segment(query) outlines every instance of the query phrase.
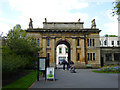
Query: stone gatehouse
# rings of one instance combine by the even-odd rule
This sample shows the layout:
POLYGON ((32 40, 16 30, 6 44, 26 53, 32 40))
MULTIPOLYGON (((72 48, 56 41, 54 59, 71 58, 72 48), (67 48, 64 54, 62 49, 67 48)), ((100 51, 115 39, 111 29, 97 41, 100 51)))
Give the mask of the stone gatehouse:
POLYGON ((26 31, 28 36, 34 36, 35 38, 38 42, 39 47, 42 47, 42 51, 41 49, 39 56, 42 57, 47 57, 47 62, 48 66, 56 67, 56 47, 61 44, 65 44, 68 48, 68 61, 70 61, 70 60, 74 62, 76 67, 79 68, 84 68, 85 64, 90 64, 94 67, 96 68, 96 67, 100 66, 100 51, 99 34, 100 30, 97 28, 96 27, 95 21, 92 21, 92 25, 91 28, 84 28, 84 23, 79 21, 77 22, 47 22, 45 18, 45 22, 43 22, 43 28, 35 28, 29 27, 26 31))

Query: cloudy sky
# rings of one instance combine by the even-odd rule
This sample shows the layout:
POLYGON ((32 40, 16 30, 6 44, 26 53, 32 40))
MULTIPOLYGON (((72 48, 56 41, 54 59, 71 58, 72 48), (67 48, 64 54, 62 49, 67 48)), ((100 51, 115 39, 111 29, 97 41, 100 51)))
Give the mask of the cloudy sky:
POLYGON ((17 24, 20 24, 22 27, 22 29, 27 29, 28 27, 29 22, 29 18, 32 18, 33 22, 33 27, 36 28, 40 27, 41 29, 43 26, 44 18, 47 18, 47 21, 50 22, 77 22, 80 17, 82 23, 83 21, 84 23, 84 28, 91 28, 91 20, 95 18, 96 20, 96 24, 98 29, 102 30, 100 34, 102 36, 106 34, 118 35, 118 25, 117 16, 112 17, 111 10, 112 10, 114 5, 111 3, 115 0, 0 0, 0 35, 3 31, 3 35, 7 35, 5 34, 17 24))

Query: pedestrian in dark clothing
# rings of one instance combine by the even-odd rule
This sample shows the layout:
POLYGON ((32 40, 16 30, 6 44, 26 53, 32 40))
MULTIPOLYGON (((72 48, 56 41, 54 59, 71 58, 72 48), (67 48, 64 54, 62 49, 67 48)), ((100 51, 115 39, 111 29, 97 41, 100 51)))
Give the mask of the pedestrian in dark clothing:
POLYGON ((69 61, 67 61, 67 70, 69 70, 69 61))
POLYGON ((66 62, 67 61, 63 60, 63 70, 65 70, 65 66, 66 62))

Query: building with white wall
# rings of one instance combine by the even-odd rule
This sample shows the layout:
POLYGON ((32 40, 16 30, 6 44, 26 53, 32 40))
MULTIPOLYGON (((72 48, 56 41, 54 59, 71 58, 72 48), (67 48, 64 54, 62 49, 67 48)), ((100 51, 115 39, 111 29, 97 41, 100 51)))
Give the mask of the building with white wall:
POLYGON ((100 48, 101 62, 101 66, 105 65, 114 64, 120 64, 120 41, 118 37, 100 37, 100 48))
POLYGON ((62 44, 61 44, 57 46, 56 53, 56 63, 58 66, 59 62, 59 61, 64 59, 64 60, 68 61, 68 47, 66 45, 62 44))
POLYGON ((118 37, 100 37, 100 47, 119 47, 120 45, 120 39, 119 41, 118 37))

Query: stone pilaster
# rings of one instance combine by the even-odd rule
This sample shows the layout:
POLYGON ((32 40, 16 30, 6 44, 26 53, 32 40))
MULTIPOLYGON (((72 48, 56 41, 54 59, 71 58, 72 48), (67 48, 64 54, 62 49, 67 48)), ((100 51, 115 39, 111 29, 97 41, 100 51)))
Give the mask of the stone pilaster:
MULTIPOLYGON (((39 47, 42 48, 43 47, 43 43, 41 42, 43 42, 42 38, 39 38, 39 47)), ((40 50, 40 58, 42 56, 42 52, 44 51, 40 50)))
POLYGON ((81 62, 85 62, 85 52, 84 45, 85 47, 84 42, 84 38, 81 38, 80 44, 81 46, 81 62))
POLYGON ((76 51, 76 37, 72 37, 72 52, 71 56, 73 56, 71 58, 73 62, 76 62, 76 57, 77 59, 76 54, 77 56, 76 51))
POLYGON ((42 36, 43 42, 42 41, 43 45, 42 47, 43 47, 42 57, 46 57, 46 53, 47 41, 47 37, 45 35, 43 38, 42 36))
POLYGON ((50 65, 51 66, 55 67, 56 63, 56 62, 55 59, 56 61, 55 57, 56 59, 55 54, 56 54, 55 47, 55 36, 51 36, 51 49, 50 62, 51 62, 50 65))

